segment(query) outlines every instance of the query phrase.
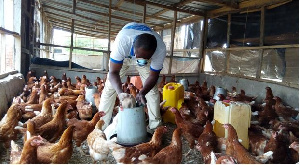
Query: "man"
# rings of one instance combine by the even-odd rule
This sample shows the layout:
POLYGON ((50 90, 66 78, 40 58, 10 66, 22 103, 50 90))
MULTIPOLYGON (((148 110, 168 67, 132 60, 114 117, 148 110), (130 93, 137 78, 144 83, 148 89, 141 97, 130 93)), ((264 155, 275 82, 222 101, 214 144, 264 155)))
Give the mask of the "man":
POLYGON ((122 100, 126 94, 122 93, 122 85, 121 78, 124 77, 130 66, 134 65, 139 73, 144 87, 141 89, 136 97, 137 101, 145 105, 147 105, 149 117, 149 129, 153 130, 160 125, 162 121, 160 111, 160 96, 156 84, 159 77, 159 74, 163 66, 163 62, 166 55, 166 47, 162 39, 158 34, 145 24, 141 23, 129 23, 123 27, 116 37, 112 50, 109 63, 109 71, 105 85, 102 93, 99 107, 99 111, 104 111, 106 115, 103 118, 106 124, 102 127, 103 131, 109 124, 112 116, 112 112, 115 104, 117 94, 120 100, 122 100))

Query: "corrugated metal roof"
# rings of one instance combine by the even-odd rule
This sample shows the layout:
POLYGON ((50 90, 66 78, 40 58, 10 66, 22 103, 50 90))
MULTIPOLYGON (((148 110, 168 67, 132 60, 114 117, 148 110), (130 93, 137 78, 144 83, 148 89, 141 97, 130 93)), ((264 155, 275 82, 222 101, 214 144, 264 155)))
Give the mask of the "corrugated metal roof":
MULTIPOLYGON (((248 9, 254 10, 259 9, 263 6, 268 6, 286 2, 291 0, 163 0, 111 0, 111 37, 115 37, 119 30, 126 24, 130 22, 142 22, 144 10, 144 5, 146 4, 146 23, 156 30, 171 27, 171 23, 174 22, 174 11, 177 11, 177 23, 183 23, 197 21, 205 16, 209 18, 238 12, 248 9)), ((42 9, 50 23, 52 23, 54 27, 70 31, 71 29, 71 19, 74 19, 74 29, 76 33, 81 34, 94 36, 102 38, 107 38, 108 34, 109 20, 109 0, 40 0, 42 9), (73 4, 75 4, 74 8, 76 13, 73 13, 73 4)))

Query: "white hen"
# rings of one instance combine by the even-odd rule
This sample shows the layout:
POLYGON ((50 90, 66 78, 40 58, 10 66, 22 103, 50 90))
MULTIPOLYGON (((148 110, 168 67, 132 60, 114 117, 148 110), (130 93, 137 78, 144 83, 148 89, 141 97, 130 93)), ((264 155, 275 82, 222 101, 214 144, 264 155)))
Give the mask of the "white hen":
POLYGON ((102 130, 101 129, 104 124, 104 122, 103 120, 99 120, 95 126, 95 128, 87 137, 87 144, 88 142, 90 156, 94 159, 94 163, 96 163, 96 161, 100 161, 102 163, 106 163, 107 159, 108 155, 110 151, 108 144, 108 141, 106 141, 106 137, 102 130))

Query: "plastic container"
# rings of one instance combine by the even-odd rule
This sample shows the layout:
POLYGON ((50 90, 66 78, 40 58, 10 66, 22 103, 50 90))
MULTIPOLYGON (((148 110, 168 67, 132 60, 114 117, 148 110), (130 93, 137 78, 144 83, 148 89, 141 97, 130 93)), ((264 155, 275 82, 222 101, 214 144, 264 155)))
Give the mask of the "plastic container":
POLYGON ((85 87, 85 100, 88 102, 92 102, 92 105, 95 106, 95 102, 93 96, 93 94, 97 92, 97 87, 95 86, 87 86, 89 87, 85 87))
POLYGON ((143 87, 142 81, 140 77, 141 76, 134 76, 130 78, 130 82, 138 89, 141 90, 143 87))
MULTIPOLYGON (((163 100, 166 100, 165 104, 163 105, 164 107, 169 106, 177 108, 179 110, 182 105, 182 104, 184 101, 184 88, 182 84, 178 83, 172 83, 174 82, 166 84, 163 88, 163 100)), ((175 117, 173 113, 171 111, 167 110, 163 115, 163 122, 169 122, 175 124, 175 117)))
POLYGON ((141 106, 140 107, 130 108, 119 109, 118 115, 117 132, 117 143, 122 145, 129 146, 136 145, 147 141, 147 131, 146 127, 145 116, 144 108, 145 107, 141 106))
POLYGON ((217 86, 216 91, 213 98, 214 99, 218 101, 219 99, 218 94, 222 94, 226 97, 227 96, 227 92, 224 88, 220 87, 218 87, 217 86))
POLYGON ((178 82, 183 85, 185 91, 189 90, 188 89, 189 83, 188 85, 188 80, 186 79, 182 79, 178 82))
POLYGON ((236 130, 237 132, 238 138, 242 140, 241 144, 247 149, 249 148, 248 128, 250 127, 251 117, 251 106, 248 104, 237 102, 224 103, 221 101, 217 101, 214 106, 214 118, 215 122, 214 127, 214 131, 218 137, 227 137, 228 132, 222 126, 222 124, 226 124, 228 123, 232 125, 236 130))

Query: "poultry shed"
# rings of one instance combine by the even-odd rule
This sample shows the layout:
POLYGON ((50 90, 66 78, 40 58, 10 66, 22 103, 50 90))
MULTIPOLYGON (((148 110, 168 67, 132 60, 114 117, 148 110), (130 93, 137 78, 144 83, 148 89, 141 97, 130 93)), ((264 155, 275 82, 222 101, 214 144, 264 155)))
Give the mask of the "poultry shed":
MULTIPOLYGON (((158 164, 162 163, 201 164, 217 163, 260 164, 281 164, 299 163, 299 8, 299 1, 291 0, 116 0, 0 0, 0 147, 1 163, 35 163, 80 164, 99 163, 104 164, 127 163, 137 163, 158 164), (163 121, 163 125, 156 129, 149 141, 131 148, 122 146, 105 136, 101 129, 104 124, 102 118, 105 114, 97 109, 109 70, 109 62, 116 37, 123 26, 131 22, 145 23, 161 37, 166 47, 166 57, 156 85, 160 93, 160 112, 162 116, 167 113, 174 115, 174 122, 163 121), (234 124, 222 122, 221 126, 226 132, 226 137, 221 137, 214 132, 215 121, 214 116, 216 102, 226 105, 241 103, 250 107, 251 113, 248 131, 249 147, 245 147, 234 124), (163 90, 167 83, 175 83, 179 86, 185 85, 181 104, 176 107, 163 107, 163 90), (88 86, 95 88, 95 94, 87 95, 88 86), (223 95, 216 92, 216 88, 225 89, 223 95)), ((138 69, 131 65, 127 74, 121 78, 125 93, 129 93, 135 96, 143 87, 139 79, 138 69)), ((119 103, 117 98, 112 117, 117 116, 119 103)))

